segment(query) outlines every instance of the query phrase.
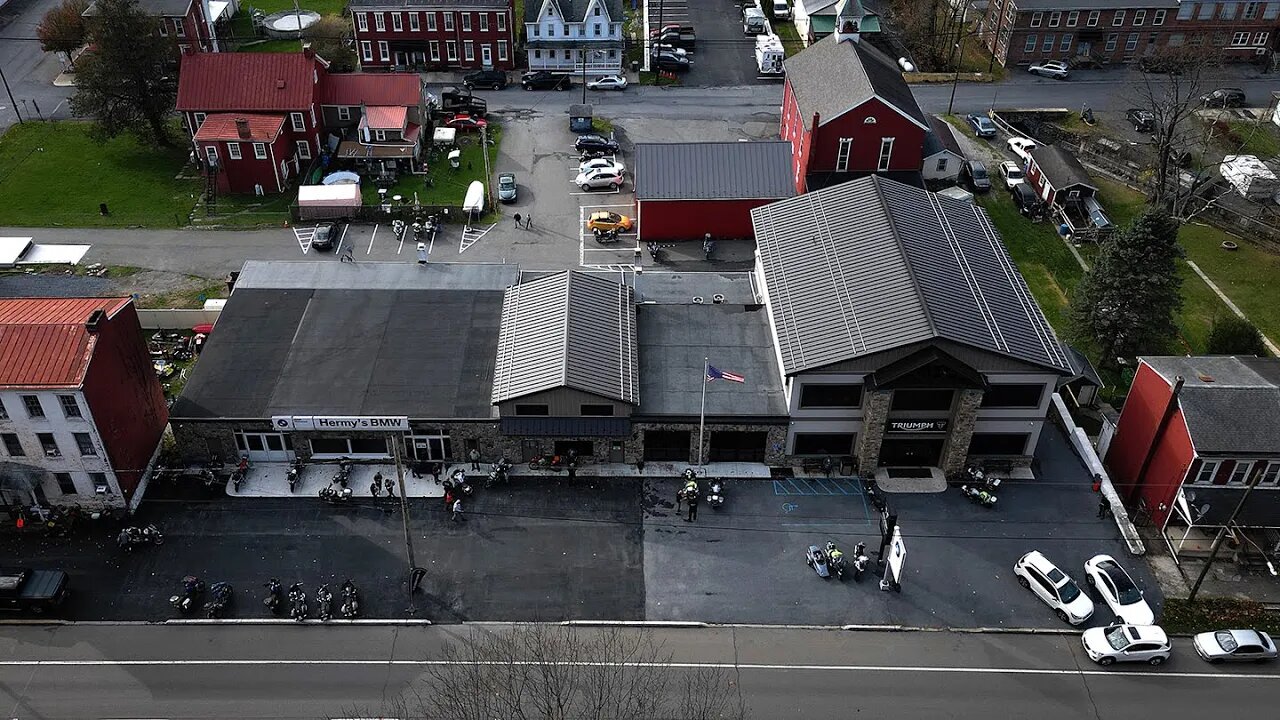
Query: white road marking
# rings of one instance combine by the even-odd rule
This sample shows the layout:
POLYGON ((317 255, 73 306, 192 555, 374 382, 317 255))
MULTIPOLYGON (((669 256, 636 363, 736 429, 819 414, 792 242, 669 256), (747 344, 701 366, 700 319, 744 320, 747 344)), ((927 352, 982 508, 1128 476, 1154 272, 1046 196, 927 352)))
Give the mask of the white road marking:
MULTIPOLYGON (((375 224, 373 231, 371 235, 370 242, 366 253, 367 255, 371 254, 379 224, 375 224)), ((344 227, 343 238, 345 238, 346 230, 349 224, 344 227)))
POLYGON ((303 229, 296 226, 292 228, 296 239, 304 255, 308 253, 311 248, 312 243, 316 230, 316 226, 309 229, 303 229))
POLYGON ((488 232, 496 226, 496 222, 481 230, 475 229, 465 225, 462 235, 460 239, 459 250, 460 255, 476 243, 488 232))
MULTIPOLYGON (((609 661, 578 661, 569 664, 586 667, 617 668, 631 667, 640 668, 704 669, 773 671, 858 672, 999 675, 1141 677, 1280 681, 1280 674, 1254 673, 1183 672, 1166 672, 1155 670, 1120 671, 1099 669, 1088 669, 947 667, 878 665, 843 665, 701 662, 644 663, 609 661)), ((462 665, 467 666, 536 666, 550 664, 546 661, 393 660, 383 659, 280 659, 210 659, 60 660, 0 660, 0 667, 40 668, 45 667, 146 667, 166 665, 204 667, 228 666, 237 667, 309 666, 397 666, 418 667, 462 665)))

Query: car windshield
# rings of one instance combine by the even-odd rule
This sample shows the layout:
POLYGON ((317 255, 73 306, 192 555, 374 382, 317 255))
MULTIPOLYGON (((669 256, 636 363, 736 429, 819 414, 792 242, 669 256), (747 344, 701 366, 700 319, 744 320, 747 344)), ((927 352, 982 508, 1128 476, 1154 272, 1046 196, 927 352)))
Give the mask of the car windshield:
POLYGON ((974 178, 979 179, 983 179, 987 177, 987 172, 984 166, 978 165, 972 167, 971 171, 974 178))
POLYGON ((1215 633, 1215 638, 1224 651, 1228 652, 1232 652, 1236 650, 1238 645, 1232 633, 1225 631, 1220 631, 1215 633))
POLYGON ((1007 172, 1007 176, 1012 179, 1023 178, 1022 170, 1015 165, 1007 165, 1006 168, 1007 172))
POLYGON ((515 186, 515 181, 514 177, 508 176, 500 176, 499 180, 499 184, 500 188, 505 189, 511 188, 515 186))
POLYGON ((1126 632, 1126 628, 1121 626, 1108 631, 1105 636, 1110 646, 1117 651, 1122 650, 1132 644, 1132 641, 1126 632))
POLYGON ((1080 596, 1081 592, 1078 586, 1071 580, 1067 580, 1067 582, 1058 588, 1061 600, 1065 603, 1070 603, 1080 596))
POLYGON ((1116 589, 1117 601, 1122 605, 1128 605, 1136 603, 1142 600, 1142 593, 1135 585, 1125 571, 1116 564, 1109 562, 1103 562, 1098 565, 1099 569, 1107 574, 1116 589))

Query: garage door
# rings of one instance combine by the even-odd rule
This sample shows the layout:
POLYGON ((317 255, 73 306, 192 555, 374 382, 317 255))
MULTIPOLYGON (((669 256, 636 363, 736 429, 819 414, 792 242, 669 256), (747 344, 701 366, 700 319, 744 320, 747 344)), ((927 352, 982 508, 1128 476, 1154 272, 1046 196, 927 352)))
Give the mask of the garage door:
POLYGON ((767 433, 760 431, 718 431, 711 433, 709 459, 713 462, 764 462, 766 451, 767 433))
POLYGON ((644 434, 644 460, 649 461, 661 461, 690 462, 691 431, 654 431, 646 430, 644 434))

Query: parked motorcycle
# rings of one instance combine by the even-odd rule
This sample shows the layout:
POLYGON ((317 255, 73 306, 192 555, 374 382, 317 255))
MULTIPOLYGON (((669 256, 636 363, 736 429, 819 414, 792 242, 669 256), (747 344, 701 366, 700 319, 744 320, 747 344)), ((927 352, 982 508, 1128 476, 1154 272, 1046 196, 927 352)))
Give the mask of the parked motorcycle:
POLYGON ((229 608, 232 602, 233 596, 233 588, 229 583, 223 582, 216 582, 210 588, 210 600, 206 603, 204 607, 207 617, 212 618, 220 618, 229 608))
POLYGON ((440 220, 438 215, 433 214, 427 217, 423 227, 423 234, 428 242, 433 241, 440 228, 440 220))
POLYGON ((443 489, 447 492, 455 491, 459 493, 463 496, 469 497, 474 493, 474 488, 467 482, 466 477, 465 469, 459 468, 454 471, 451 475, 445 478, 442 482, 443 489))
POLYGON ((661 263, 664 258, 664 252, 660 244, 650 240, 646 245, 648 251, 652 259, 656 263, 661 263))
POLYGON ((865 543, 860 542, 855 545, 853 552, 853 572, 855 581, 860 581, 863 573, 869 568, 870 562, 869 558, 866 554, 866 548, 865 543))
POLYGON ((359 615, 360 609, 360 603, 358 591, 352 582, 348 579, 343 584, 341 588, 342 600, 340 608, 340 612, 344 618, 353 619, 359 615))
POLYGON ((707 499, 708 505, 714 509, 718 509, 723 506, 724 502, 723 483, 719 480, 713 480, 710 485, 710 490, 707 499))
POLYGON ((994 507, 997 501, 996 495, 985 488, 967 485, 961 485, 961 490, 970 501, 987 508, 994 507))
POLYGON ((531 459, 528 466, 532 470, 561 470, 566 469, 572 465, 576 467, 576 457, 569 455, 540 455, 531 459))
POLYGON ((318 495, 321 500, 330 504, 345 504, 349 503, 353 496, 353 492, 350 488, 344 487, 339 487, 335 488, 332 483, 328 486, 320 489, 318 495))
POLYGON ((395 219, 392 223, 393 236, 398 240, 402 239, 406 230, 406 224, 403 220, 395 219))
POLYGON ((422 242, 424 229, 422 222, 418 220, 415 220, 412 225, 412 230, 415 242, 422 242))
POLYGON ((704 252, 704 259, 707 261, 712 261, 716 247, 716 243, 710 233, 705 234, 702 247, 704 252))
POLYGON ((288 592, 288 598, 290 602, 290 617, 299 622, 304 621, 308 613, 307 597, 300 582, 292 585, 288 592))
POLYGON ((492 464, 486 479, 485 486, 487 489, 495 484, 506 484, 509 480, 509 471, 511 467, 511 463, 504 456, 496 462, 492 464))
POLYGON ((806 553, 806 562, 816 573, 820 577, 824 579, 829 579, 830 575, 826 553, 816 545, 810 545, 806 553))
POLYGON ((247 456, 242 456, 237 467, 233 472, 231 476, 231 480, 234 489, 237 493, 246 477, 249 466, 249 460, 247 456))
POLYGON ((169 597, 169 603, 183 615, 188 615, 195 611, 199 597, 205 590, 205 583, 196 576, 187 575, 182 579, 183 591, 179 594, 169 597))
POLYGON ((828 560, 828 571, 835 575, 838 580, 843 580, 846 572, 846 565, 843 552, 838 549, 834 542, 828 541, 825 546, 824 552, 828 560))
POLYGON ((264 604, 273 615, 278 615, 282 609, 283 603, 283 593, 282 586, 279 580, 273 576, 266 585, 268 592, 268 596, 264 600, 264 604))
POLYGON ((594 238, 596 242, 603 245, 619 243, 619 233, 617 229, 610 229, 608 230, 602 230, 594 233, 594 238))
POLYGON ((286 473, 289 486, 290 492, 294 492, 300 480, 300 473, 304 463, 299 459, 295 458, 292 462, 286 473))
POLYGON ((120 531, 117 537, 117 542, 120 548, 127 552, 132 552, 134 548, 143 545, 161 545, 164 541, 164 537, 160 530, 152 523, 143 527, 129 526, 120 531))
POLYGON ((326 583, 322 585, 316 590, 317 614, 318 618, 322 621, 329 621, 332 617, 332 604, 333 596, 326 583))

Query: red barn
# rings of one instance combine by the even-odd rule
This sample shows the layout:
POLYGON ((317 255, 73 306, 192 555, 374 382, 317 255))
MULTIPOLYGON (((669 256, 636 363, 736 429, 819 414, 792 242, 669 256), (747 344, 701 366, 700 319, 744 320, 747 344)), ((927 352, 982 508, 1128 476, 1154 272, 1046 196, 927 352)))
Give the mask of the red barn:
POLYGON ((872 173, 886 174, 902 181, 920 186, 925 140, 930 127, 895 62, 858 38, 855 25, 838 16, 836 32, 785 61, 786 81, 782 106, 781 137, 792 145, 793 182, 798 192, 820 188, 872 173))
POLYGON ((1163 530, 1176 554, 1188 538, 1205 540, 1230 523, 1234 531, 1248 532, 1250 528, 1280 528, 1280 429, 1274 421, 1280 416, 1280 358, 1205 357, 1142 357, 1104 461, 1122 497, 1138 516, 1149 515, 1153 524, 1163 530), (1256 487, 1232 523, 1230 518, 1245 490, 1256 487))
POLYGON ((643 241, 700 240, 709 232, 716 239, 754 238, 750 210, 796 194, 790 171, 791 150, 788 143, 780 141, 761 142, 679 143, 645 143, 636 145, 634 172, 639 240, 643 241))

